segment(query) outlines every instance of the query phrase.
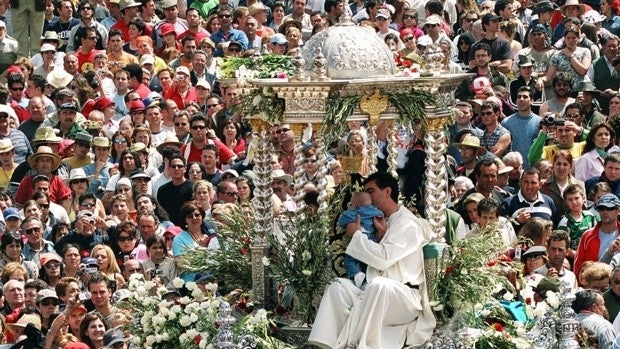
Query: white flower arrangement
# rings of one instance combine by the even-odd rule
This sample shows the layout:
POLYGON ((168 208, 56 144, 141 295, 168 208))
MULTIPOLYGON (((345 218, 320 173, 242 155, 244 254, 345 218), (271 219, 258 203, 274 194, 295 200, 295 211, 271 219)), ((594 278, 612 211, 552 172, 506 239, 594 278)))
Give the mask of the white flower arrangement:
MULTIPOLYGON (((160 296, 167 292, 165 288, 158 289, 140 276, 132 277, 129 283, 129 289, 132 293, 131 297, 119 303, 119 307, 131 310, 136 321, 128 325, 126 329, 133 335, 132 342, 136 347, 143 348, 163 349, 174 348, 213 348, 213 339, 218 330, 219 305, 226 299, 214 296, 217 289, 217 284, 211 284, 209 289, 203 290, 194 282, 185 283, 180 278, 172 281, 173 285, 190 290, 190 295, 179 298, 175 301, 162 300, 160 296)), ((284 348, 283 343, 269 336, 269 329, 272 324, 268 317, 267 311, 261 309, 239 318, 235 325, 231 328, 236 338, 245 335, 252 335, 256 340, 260 348, 284 348)))

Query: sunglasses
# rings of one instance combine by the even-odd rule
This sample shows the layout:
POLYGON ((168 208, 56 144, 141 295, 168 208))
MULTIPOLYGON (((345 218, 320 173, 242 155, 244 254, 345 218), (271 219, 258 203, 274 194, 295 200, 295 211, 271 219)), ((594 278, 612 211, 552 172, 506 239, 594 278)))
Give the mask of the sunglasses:
POLYGON ((207 107, 205 108, 214 108, 218 106, 220 104, 210 104, 205 106, 207 107))
POLYGON ((493 115, 496 113, 492 111, 487 111, 485 112, 481 112, 480 115, 483 116, 488 116, 493 115))
POLYGON ((577 118, 581 115, 578 113, 569 113, 571 114, 566 114, 566 118, 577 118))
POLYGON ((40 208, 45 209, 47 209, 51 206, 48 204, 39 204, 40 208))
POLYGON ((241 52, 241 49, 235 48, 230 48, 227 50, 231 53, 236 53, 241 52))
POLYGON ((220 18, 231 18, 231 15, 229 14, 222 14, 217 16, 220 18))
POLYGON ((90 148, 91 144, 87 142, 83 142, 79 141, 79 142, 74 143, 79 146, 90 148))
POLYGON ((198 174, 202 172, 201 170, 190 170, 189 173, 192 174, 198 174))
POLYGON ((478 18, 466 18, 465 21, 471 23, 475 22, 477 19, 478 18))
POLYGON ((48 306, 52 305, 56 306, 60 304, 59 303, 57 300, 53 299, 45 299, 40 302, 40 305, 44 306, 48 306))
POLYGON ((413 36, 406 38, 403 39, 403 43, 404 41, 405 43, 413 41, 416 38, 413 36))
POLYGON ((403 19, 417 19, 417 17, 416 16, 408 15, 403 15, 403 19))
POLYGON ((50 270, 54 269, 59 268, 61 267, 61 263, 55 262, 57 263, 48 263, 45 265, 45 269, 50 270))
POLYGON ((118 240, 120 242, 129 242, 133 240, 135 238, 133 238, 129 236, 125 236, 121 237, 119 235, 118 240))
POLYGON ((75 180, 71 180, 70 183, 86 183, 89 181, 86 179, 73 179, 75 180))
POLYGON ((604 206, 600 206, 595 209, 600 212, 601 211, 614 211, 618 209, 615 207, 608 207, 604 206))
POLYGON ((12 87, 10 88, 12 92, 13 91, 23 91, 24 89, 23 85, 22 87, 12 87))
POLYGON ((425 27, 435 28, 436 27, 440 25, 436 24, 426 24, 425 27))
POLYGON ((178 164, 176 165, 170 165, 171 168, 176 169, 181 169, 185 167, 186 166, 178 164))
POLYGON ((117 139, 112 142, 115 144, 127 144, 127 140, 123 139, 117 139))
POLYGON ((43 231, 41 227, 34 227, 25 230, 26 235, 29 235, 43 231))
POLYGON ((284 128, 276 130, 275 134, 276 132, 276 134, 280 134, 284 132, 288 132, 292 129, 288 128, 284 128))
POLYGON ((193 131, 194 130, 202 130, 206 128, 206 126, 202 125, 196 125, 191 127, 193 131))
POLYGON ((87 10, 92 10, 92 7, 91 7, 85 6, 87 7, 83 7, 79 9, 80 11, 87 10))
POLYGON ((305 163, 315 163, 318 161, 314 159, 306 159, 302 162, 305 163))

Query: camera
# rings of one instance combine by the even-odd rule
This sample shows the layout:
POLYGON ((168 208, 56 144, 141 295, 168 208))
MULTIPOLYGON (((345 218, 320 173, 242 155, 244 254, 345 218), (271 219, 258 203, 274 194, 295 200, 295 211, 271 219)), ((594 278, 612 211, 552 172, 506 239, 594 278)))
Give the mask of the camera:
POLYGON ((153 279, 157 276, 162 275, 163 271, 159 269, 154 269, 156 270, 150 270, 150 278, 153 279))
POLYGON ((555 124, 556 118, 556 114, 549 114, 542 120, 543 124, 547 126, 554 126, 555 124))
POLYGON ((83 291, 78 294, 78 299, 83 303, 91 298, 91 293, 88 291, 83 291))

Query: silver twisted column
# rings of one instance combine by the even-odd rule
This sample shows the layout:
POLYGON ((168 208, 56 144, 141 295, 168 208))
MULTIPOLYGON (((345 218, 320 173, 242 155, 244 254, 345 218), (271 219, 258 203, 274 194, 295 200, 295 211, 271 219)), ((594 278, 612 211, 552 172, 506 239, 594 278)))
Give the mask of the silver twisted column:
POLYGON ((448 184, 447 179, 447 172, 445 166, 446 138, 444 130, 444 125, 447 120, 446 115, 436 115, 435 108, 427 110, 429 118, 429 124, 428 131, 425 137, 425 150, 426 154, 425 165, 426 167, 425 172, 426 180, 424 197, 425 203, 425 213, 435 235, 435 241, 442 243, 445 242, 445 236, 446 230, 445 225, 446 221, 447 195, 448 184))

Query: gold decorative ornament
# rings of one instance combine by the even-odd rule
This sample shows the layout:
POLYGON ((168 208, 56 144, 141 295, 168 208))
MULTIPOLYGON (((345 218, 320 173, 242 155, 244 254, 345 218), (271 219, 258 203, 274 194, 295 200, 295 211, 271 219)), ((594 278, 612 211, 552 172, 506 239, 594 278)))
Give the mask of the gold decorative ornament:
POLYGON ((375 92, 370 96, 364 96, 360 98, 360 109, 369 115, 369 124, 374 127, 379 120, 380 114, 386 110, 388 106, 388 100, 387 96, 383 95, 379 90, 375 90, 375 92))

